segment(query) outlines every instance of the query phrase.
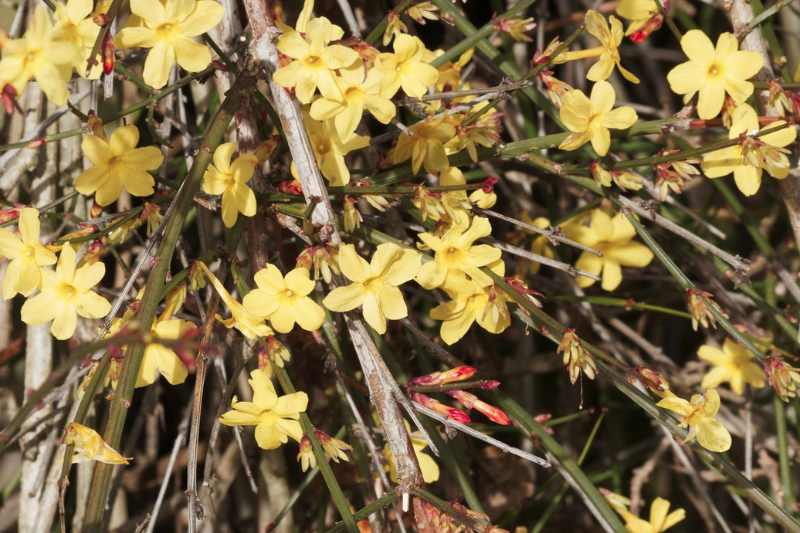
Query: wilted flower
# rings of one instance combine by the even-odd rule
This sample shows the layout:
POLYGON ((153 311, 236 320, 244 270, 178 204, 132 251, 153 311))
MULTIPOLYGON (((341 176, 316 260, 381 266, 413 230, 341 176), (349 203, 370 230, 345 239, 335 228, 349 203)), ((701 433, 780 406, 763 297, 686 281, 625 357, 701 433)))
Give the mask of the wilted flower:
POLYGON ((338 265, 336 249, 331 245, 313 245, 304 249, 299 255, 296 262, 296 267, 302 267, 307 269, 313 273, 313 279, 324 279, 327 284, 331 282, 333 274, 341 274, 338 265))
POLYGON ((536 26, 533 18, 500 18, 494 21, 494 26, 496 30, 507 34, 514 40, 520 42, 531 42, 532 38, 526 33, 533 30, 536 26))
POLYGON ((420 24, 425 25, 428 20, 438 20, 439 18, 437 14, 438 8, 432 2, 424 1, 412 5, 406 9, 406 14, 420 24))
POLYGON ((64 438, 64 444, 68 446, 73 446, 72 464, 89 461, 96 461, 108 464, 128 464, 130 459, 124 457, 112 447, 94 430, 77 422, 72 422, 67 426, 64 438))
POLYGON ((669 384, 665 377, 659 373, 647 367, 635 367, 628 375, 628 381, 633 384, 637 381, 642 384, 655 395, 662 397, 670 390, 669 384))
POLYGON ((767 358, 765 365, 766 374, 770 384, 776 393, 785 403, 791 399, 797 397, 800 390, 800 368, 791 366, 778 356, 771 356, 767 358))
POLYGON ((687 288, 688 310, 692 317, 692 325, 694 330, 697 331, 698 325, 702 325, 705 329, 711 328, 716 329, 716 319, 712 311, 713 301, 713 295, 708 292, 693 288, 687 288))
POLYGON ((421 218, 423 222, 429 219, 436 221, 440 220, 442 216, 446 213, 444 205, 442 203, 442 194, 437 192, 432 192, 426 187, 422 185, 418 185, 415 189, 411 202, 416 208, 420 210, 421 218))
MULTIPOLYGON (((319 441, 327 458, 337 463, 341 460, 346 462, 349 461, 347 451, 353 450, 351 446, 345 442, 329 435, 323 431, 316 429, 314 431, 316 437, 319 441)), ((301 464, 301 468, 303 472, 307 471, 309 467, 314 469, 317 465, 316 458, 314 454, 310 439, 304 435, 300 442, 297 459, 301 464)))
POLYGON ((613 181, 619 187, 624 190, 638 190, 642 188, 642 176, 626 170, 607 170, 601 166, 599 162, 593 161, 590 167, 594 179, 601 185, 605 187, 610 187, 613 181))
MULTIPOLYGON (((682 193, 685 187, 686 183, 695 177, 700 175, 700 171, 697 167, 701 162, 696 159, 688 159, 680 161, 673 161, 655 164, 656 186, 659 191, 659 195, 662 200, 666 198, 669 190, 676 194, 682 193)), ((664 150, 660 155, 665 156, 679 152, 676 150, 664 150)))
POLYGON ((347 232, 352 232, 359 228, 363 219, 357 205, 357 200, 351 196, 345 196, 343 202, 343 213, 342 217, 344 230, 347 232))
POLYGON ((595 379, 597 371, 596 363, 591 355, 583 346, 574 329, 569 328, 564 331, 557 349, 557 354, 563 354, 563 363, 567 369, 571 383, 574 384, 580 375, 584 374, 587 378, 591 380, 595 379))

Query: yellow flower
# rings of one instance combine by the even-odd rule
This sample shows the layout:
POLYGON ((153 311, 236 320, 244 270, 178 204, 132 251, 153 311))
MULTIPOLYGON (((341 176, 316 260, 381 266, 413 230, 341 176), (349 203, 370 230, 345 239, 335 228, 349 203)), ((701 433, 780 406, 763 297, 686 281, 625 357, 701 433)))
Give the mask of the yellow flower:
POLYGON ((285 278, 274 264, 268 264, 256 273, 254 277, 257 288, 249 292, 243 299, 244 308, 252 314, 259 317, 268 318, 273 328, 280 333, 289 333, 296 323, 306 331, 314 331, 321 327, 325 318, 325 311, 308 296, 314 290, 315 284, 309 277, 309 271, 305 268, 296 268, 287 273, 285 278))
POLYGON ((89 461, 96 461, 108 464, 128 464, 130 459, 122 456, 116 450, 103 440, 101 436, 94 430, 77 422, 72 422, 67 426, 64 438, 64 444, 68 446, 73 446, 72 464, 89 461))
POLYGON ((667 79, 673 92, 684 95, 684 102, 688 102, 699 91, 697 109, 700 119, 708 120, 717 116, 722 108, 726 92, 737 104, 741 104, 753 93, 754 85, 746 80, 757 74, 763 64, 762 56, 755 52, 738 50, 738 41, 732 33, 723 33, 719 37, 715 48, 706 34, 700 30, 690 30, 681 38, 681 48, 690 60, 673 68, 667 75, 667 79))
POLYGON ((124 28, 116 36, 116 44, 121 48, 150 48, 144 64, 143 79, 151 88, 160 89, 166 85, 172 68, 176 63, 188 72, 200 72, 211 63, 211 53, 207 46, 196 42, 194 38, 203 34, 218 24, 224 15, 223 7, 215 0, 167 0, 163 3, 159 0, 130 0, 131 12, 142 20, 142 25, 124 28))
POLYGON ((495 205, 497 200, 497 194, 491 189, 487 191, 481 188, 472 192, 469 197, 470 202, 474 205, 482 209, 489 209, 495 205))
POLYGON ((240 402, 235 396, 231 403, 232 410, 226 412, 220 418, 221 423, 228 426, 255 426, 255 438, 260 448, 267 450, 275 449, 286 443, 289 437, 299 442, 304 434, 299 422, 300 414, 306 411, 308 403, 308 395, 304 392, 297 392, 281 396, 277 395, 274 386, 265 372, 260 369, 255 369, 250 374, 249 382, 253 392, 253 398, 251 402, 240 402))
POLYGON ((650 19, 660 12, 654 0, 620 0, 617 5, 616 9, 616 13, 630 22, 625 34, 630 35, 643 28, 650 19))
POLYGON ((76 269, 76 254, 68 242, 62 248, 55 271, 42 270, 42 284, 40 293, 26 301, 22 307, 21 314, 23 322, 30 325, 37 325, 53 320, 50 330, 56 339, 63 340, 71 338, 76 328, 78 315, 87 318, 98 319, 106 316, 111 308, 109 302, 91 289, 100 282, 105 273, 105 265, 99 261, 76 269))
POLYGON ((330 45, 329 43, 343 38, 343 30, 324 16, 309 20, 303 35, 298 31, 290 31, 280 36, 277 43, 278 51, 292 59, 289 64, 278 69, 273 75, 273 81, 286 88, 294 88, 296 96, 301 103, 309 103, 318 87, 325 97, 342 97, 335 81, 333 71, 351 66, 358 58, 357 52, 345 46, 338 44, 330 45))
POLYGON ((446 169, 449 165, 445 145, 449 141, 455 136, 456 132, 454 127, 446 121, 440 118, 428 118, 411 126, 399 136, 396 146, 389 153, 390 159, 394 165, 411 159, 412 163, 412 169, 415 174, 419 171, 420 167, 424 166, 426 172, 435 173, 446 169))
POLYGON ((364 319, 376 332, 383 334, 386 330, 386 320, 400 320, 409 314, 399 286, 413 279, 419 270, 421 259, 419 254, 413 250, 402 248, 392 243, 383 243, 377 247, 370 263, 358 255, 353 245, 348 244, 340 246, 338 261, 342 273, 353 283, 343 287, 337 287, 328 294, 322 302, 325 307, 335 312, 346 312, 361 307, 364 319))
POLYGON ((95 64, 91 71, 87 71, 88 59, 101 28, 95 23, 92 16, 93 6, 92 0, 68 0, 65 4, 61 2, 56 3, 55 10, 55 27, 65 39, 71 42, 79 51, 79 57, 74 67, 82 77, 90 79, 98 79, 102 70, 102 62, 95 64))
POLYGON ((204 175, 202 188, 205 193, 212 195, 222 195, 222 219, 225 227, 230 228, 234 226, 240 213, 245 216, 250 217, 255 216, 257 205, 255 194, 247 184, 254 174, 257 163, 257 157, 251 153, 240 154, 235 160, 231 160, 236 147, 234 143, 225 143, 218 146, 213 155, 213 164, 209 165, 204 175))
POLYGON ((426 289, 432 289, 443 285, 449 275, 465 273, 480 285, 485 286, 491 284, 491 278, 484 274, 480 268, 494 263, 501 259, 501 250, 487 244, 473 245, 476 240, 491 235, 491 226, 487 218, 481 217, 474 217, 471 222, 464 224, 456 224, 439 237, 431 233, 422 233, 417 236, 426 246, 435 252, 434 260, 424 264, 416 278, 417 282, 426 289))
POLYGON ((690 402, 669 391, 658 403, 657 406, 678 414, 681 426, 690 428, 687 437, 687 441, 697 440, 698 444, 709 451, 721 453, 727 451, 731 446, 732 439, 727 429, 715 418, 720 406, 720 399, 716 389, 707 389, 703 395, 697 394, 693 395, 690 402))
MULTIPOLYGON (((653 253, 644 245, 633 240, 635 229, 623 213, 617 213, 613 218, 600 209, 596 209, 591 212, 590 225, 570 223, 565 226, 565 230, 573 239, 602 253, 602 258, 588 252, 583 252, 574 266, 581 270, 598 275, 602 274, 602 288, 607 291, 613 291, 619 286, 622 280, 621 266, 640 268, 647 266, 653 259, 653 253)), ((578 276, 577 281, 578 286, 584 288, 594 284, 594 280, 584 276, 578 276)))
POLYGON ((0 256, 4 256, 10 260, 3 278, 2 292, 3 298, 7 300, 12 298, 18 293, 26 297, 40 287, 42 278, 42 267, 56 264, 56 257, 54 253, 40 243, 40 227, 38 210, 33 208, 24 208, 20 211, 18 223, 19 237, 5 228, 0 228, 0 256))
POLYGON ((362 62, 356 62, 353 67, 340 70, 340 76, 335 79, 339 90, 337 94, 330 97, 321 97, 315 100, 310 109, 309 113, 312 118, 319 121, 333 119, 336 131, 342 141, 348 141, 355 131, 361 119, 364 109, 368 110, 378 121, 384 124, 388 124, 396 114, 395 105, 387 98, 381 95, 381 73, 373 68, 367 74, 362 62))
MULTIPOLYGON (((763 170, 767 171, 773 178, 782 179, 788 175, 791 166, 787 155, 791 152, 785 148, 795 142, 797 136, 795 125, 788 125, 784 128, 755 138, 746 138, 740 143, 708 153, 703 155, 702 168, 708 178, 717 178, 733 173, 735 182, 740 191, 747 196, 755 194, 760 187, 763 170)), ((736 139, 743 135, 754 135, 760 130, 756 111, 746 103, 735 109, 732 114, 732 122, 729 134, 729 139, 736 139)), ((778 120, 765 128, 769 129, 778 128, 786 123, 778 120)))
MULTIPOLYGON (((456 274, 449 277, 443 288, 447 294, 451 297, 450 301, 438 305, 430 311, 430 318, 443 321, 440 330, 440 336, 446 344, 452 345, 463 337, 475 321, 489 333, 500 334, 512 323, 508 306, 509 299, 503 291, 497 289, 494 284, 484 285, 468 279, 462 274, 456 274)), ((504 264, 499 260, 492 270, 500 275, 504 274, 504 264)))
POLYGON ((7 40, 2 46, 2 61, 0 61, 0 79, 9 82, 16 90, 17 94, 21 94, 29 80, 35 79, 49 99, 56 105, 65 105, 68 96, 67 85, 71 77, 72 67, 80 58, 80 53, 76 46, 68 40, 63 31, 54 28, 47 8, 43 5, 38 5, 33 12, 27 31, 21 38, 7 40))
POLYGON ((123 189, 133 196, 143 197, 153 194, 155 181, 149 172, 158 168, 163 161, 163 155, 158 147, 152 146, 136 148, 139 141, 139 131, 136 126, 128 125, 115 130, 108 141, 94 135, 85 136, 81 146, 84 154, 93 165, 76 178, 75 187, 78 192, 85 195, 95 194, 95 201, 101 206, 107 206, 118 199, 123 189))
POLYGON ((709 345, 702 345, 697 352, 699 358, 709 363, 714 367, 704 376, 701 386, 703 388, 715 388, 724 382, 729 382, 733 392, 739 395, 743 394, 745 385, 749 384, 755 388, 763 388, 767 382, 764 372, 760 366, 754 362, 752 353, 743 346, 730 339, 725 339, 722 349, 709 345))
MULTIPOLYGON (((135 386, 141 387, 153 384, 157 380, 159 373, 172 385, 177 385, 183 383, 188 375, 188 371, 184 363, 172 348, 156 342, 147 343, 135 386)), ((196 326, 185 320, 171 318, 158 320, 153 326, 151 332, 154 337, 169 340, 177 341, 196 326)))
POLYGON ((562 105, 560 111, 560 118, 570 132, 566 139, 559 145, 560 149, 571 151, 579 148, 587 142, 591 142, 593 148, 599 156, 605 156, 608 152, 610 145, 610 134, 609 129, 626 129, 632 126, 637 120, 637 115, 634 109, 628 106, 613 109, 616 97, 613 87, 607 81, 598 81, 593 87, 589 98, 580 90, 569 91, 562 99, 562 105))
MULTIPOLYGON (((555 251, 549 239, 546 235, 541 235, 533 239, 531 246, 532 253, 552 259, 556 256, 555 251)), ((532 225, 545 230, 551 226, 550 220, 544 217, 538 217, 532 221, 532 225)), ((537 274, 541 267, 540 263, 533 261, 530 264, 531 273, 537 274)))
POLYGON ((231 313, 231 318, 222 320, 218 315, 217 319, 221 322, 228 328, 234 327, 240 331, 246 338, 251 339, 273 335, 272 329, 265 323, 264 318, 255 315, 251 313, 226 290, 224 286, 214 274, 208 269, 204 263, 198 261, 196 264, 205 274, 211 284, 213 285, 219 296, 231 313))
POLYGON ((649 519, 648 521, 643 520, 624 508, 621 513, 625 522, 626 530, 631 533, 659 533, 665 531, 686 518, 685 510, 681 508, 676 509, 675 511, 669 512, 670 504, 668 500, 658 497, 651 503, 649 519))
POLYGON ((385 97, 392 98, 401 87, 408 97, 418 98, 424 95, 430 87, 435 85, 439 77, 439 71, 428 63, 427 57, 430 53, 419 38, 407 34, 397 33, 393 43, 394 53, 380 53, 376 60, 376 67, 382 75, 382 87, 385 97))
POLYGON ((304 122, 315 157, 323 176, 329 181, 332 186, 343 186, 348 184, 350 180, 350 172, 346 163, 344 156, 351 152, 369 146, 369 137, 356 134, 351 136, 347 141, 342 141, 337 133, 334 125, 329 121, 316 121, 307 114, 304 114, 304 122))
POLYGON ((624 37, 623 25, 616 17, 610 16, 610 24, 596 11, 591 10, 586 13, 585 22, 587 32, 601 42, 599 46, 584 50, 563 52, 556 57, 554 63, 561 63, 584 58, 599 57, 598 61, 591 67, 586 76, 588 80, 595 82, 608 79, 616 66, 624 78, 633 83, 639 83, 639 79, 621 65, 620 56, 618 48, 624 37))
MULTIPOLYGON (((410 433, 411 442, 414 449, 416 458, 425 483, 434 483, 439 479, 440 471, 438 466, 434 459, 423 451, 427 446, 427 442, 423 436, 418 432, 410 433)), ((383 451, 388 467, 391 480, 397 484, 398 481, 396 466, 394 458, 388 445, 386 445, 383 451)), ((406 424, 407 429, 409 424, 406 424)))

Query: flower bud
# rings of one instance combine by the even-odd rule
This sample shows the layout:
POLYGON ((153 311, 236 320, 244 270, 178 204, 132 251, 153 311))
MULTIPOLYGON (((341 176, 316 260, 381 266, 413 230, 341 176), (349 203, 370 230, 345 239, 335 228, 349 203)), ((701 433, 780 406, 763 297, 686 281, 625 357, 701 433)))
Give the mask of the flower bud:
POLYGON ((409 383, 412 385, 422 385, 426 386, 447 384, 466 380, 472 377, 476 373, 476 369, 470 366, 462 365, 444 371, 438 372, 412 378, 409 383))
POLYGON ((467 413, 459 409, 452 407, 446 405, 433 398, 421 393, 412 392, 410 396, 412 400, 454 421, 464 424, 468 424, 472 421, 467 413))
POLYGON ((511 421, 507 414, 501 409, 484 402, 474 395, 468 392, 461 390, 449 391, 447 394, 454 398, 468 409, 473 409, 481 413, 494 422, 501 425, 510 425, 511 421))

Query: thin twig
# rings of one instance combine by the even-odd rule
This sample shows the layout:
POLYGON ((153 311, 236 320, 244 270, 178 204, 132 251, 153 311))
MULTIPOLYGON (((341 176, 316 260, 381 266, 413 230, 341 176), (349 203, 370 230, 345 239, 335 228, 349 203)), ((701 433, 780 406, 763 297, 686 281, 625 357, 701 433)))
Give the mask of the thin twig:
POLYGON ((529 232, 545 236, 553 243, 562 243, 592 254, 601 257, 603 253, 564 236, 557 227, 541 228, 502 214, 492 210, 486 209, 472 208, 476 213, 482 214, 508 222, 520 228, 529 232))
POLYGON ((563 271, 573 277, 582 276, 598 281, 601 279, 598 275, 575 268, 573 265, 530 252, 528 250, 498 241, 492 239, 492 245, 503 251, 552 268, 563 271))
POLYGON ((749 262, 746 261, 725 251, 688 230, 651 210, 644 207, 639 203, 621 195, 616 197, 624 207, 651 221, 673 233, 685 239, 702 250, 704 250, 721 259, 733 267, 737 272, 746 273, 749 269, 749 262))
POLYGON ((178 455, 183 445, 185 439, 192 410, 188 408, 178 428, 178 434, 175 440, 165 471, 164 471, 158 494, 152 510, 150 513, 149 519, 145 533, 153 533, 158 517, 159 512, 167 490, 178 455))
POLYGON ((513 446, 507 444, 468 426, 449 419, 430 409, 416 402, 412 402, 415 409, 420 412, 433 419, 438 421, 447 426, 458 430, 477 439, 496 447, 505 452, 510 453, 545 468, 550 468, 552 465, 548 460, 534 455, 513 446))

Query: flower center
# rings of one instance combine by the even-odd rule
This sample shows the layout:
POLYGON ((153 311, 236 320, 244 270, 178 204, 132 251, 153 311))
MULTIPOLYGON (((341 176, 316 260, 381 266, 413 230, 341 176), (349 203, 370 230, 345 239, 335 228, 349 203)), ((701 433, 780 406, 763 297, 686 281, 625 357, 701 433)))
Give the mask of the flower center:
POLYGON ((329 140, 324 138, 318 138, 315 143, 316 152, 321 155, 327 154, 331 149, 331 144, 329 140))
POLYGON ((76 287, 69 283, 62 282, 58 284, 56 289, 56 293, 61 300, 67 301, 71 301, 75 299, 78 295, 78 291, 76 287))
POLYGON ((465 260, 465 254, 463 250, 454 246, 449 246, 440 253, 441 262, 449 266, 464 266, 463 264, 465 260))
POLYGON ((155 32, 158 40, 164 40, 169 41, 174 37, 177 32, 177 25, 171 22, 167 22, 160 25, 156 28, 155 32))
POLYGON ((722 72, 722 67, 720 64, 716 63, 712 63, 708 68, 707 75, 712 78, 717 78, 721 76, 722 72))
POLYGON ((345 90, 344 96, 346 100, 359 100, 363 97, 363 92, 360 87, 354 86, 355 87, 350 87, 345 90))
POLYGON ((307 66, 312 67, 317 67, 321 65, 322 61, 320 57, 320 56, 313 55, 309 55, 305 57, 304 62, 307 66))
POLYGON ((376 293, 380 291, 384 284, 383 280, 379 277, 374 277, 364 281, 363 285, 366 290, 370 292, 376 293))
POLYGON ((28 245, 24 245, 22 249, 21 256, 28 259, 33 259, 35 255, 35 251, 33 246, 28 245))

